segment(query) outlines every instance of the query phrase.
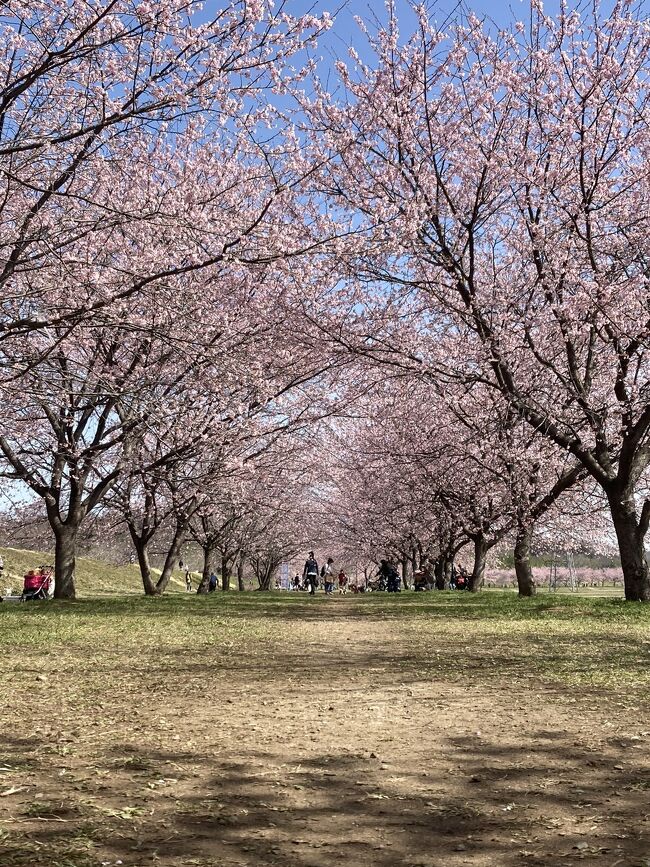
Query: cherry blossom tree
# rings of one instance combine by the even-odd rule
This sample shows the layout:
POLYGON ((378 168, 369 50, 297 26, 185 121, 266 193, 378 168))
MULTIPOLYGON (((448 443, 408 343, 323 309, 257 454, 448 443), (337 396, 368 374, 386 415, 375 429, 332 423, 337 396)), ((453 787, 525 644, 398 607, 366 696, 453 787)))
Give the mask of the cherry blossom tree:
POLYGON ((323 93, 311 109, 327 132, 332 155, 323 182, 344 213, 356 215, 358 233, 347 249, 346 270, 356 277, 354 292, 383 305, 384 315, 364 324, 353 306, 345 318, 349 342, 385 361, 426 372, 435 379, 480 382, 498 392, 535 432, 569 455, 596 481, 606 495, 619 545, 627 599, 649 601, 650 587, 644 542, 650 519, 650 502, 642 496, 641 480, 650 460, 647 350, 649 329, 647 239, 650 96, 645 72, 650 51, 649 26, 639 5, 620 0, 607 18, 596 9, 582 13, 563 6, 556 20, 545 15, 539 0, 532 0, 530 22, 494 35, 472 14, 442 32, 419 6, 420 29, 410 40, 401 40, 395 18, 369 42, 377 62, 365 65, 357 55, 339 67, 348 102, 337 105, 323 93), (386 324, 421 311, 408 343, 390 344, 386 324), (460 340, 468 340, 470 350, 463 359, 460 340))
MULTIPOLYGON (((7 163, 2 200, 4 260, 0 345, 3 398, 7 410, 0 425, 0 445, 8 475, 20 480, 45 501, 56 539, 56 596, 73 597, 74 544, 81 521, 100 505, 122 475, 147 499, 141 464, 143 430, 168 430, 168 442, 148 449, 157 472, 197 454, 197 437, 182 430, 187 412, 199 419, 198 436, 206 440, 206 414, 211 411, 232 427, 278 392, 264 366, 270 355, 287 351, 269 338, 279 326, 290 331, 280 300, 287 280, 276 263, 312 244, 315 228, 324 222, 301 206, 304 219, 296 219, 300 187, 310 165, 290 127, 280 133, 266 93, 272 89, 285 97, 302 72, 283 67, 328 21, 306 16, 295 19, 268 4, 229 3, 211 20, 193 18, 201 3, 96 2, 83 5, 16 2, 3 6, 5 90, 0 153, 7 163), (169 417, 182 432, 169 430, 169 417)), ((295 373, 300 361, 315 354, 304 350, 283 361, 297 384, 314 371, 295 373)))
MULTIPOLYGON (((191 226, 211 236, 195 205, 211 201, 219 192, 206 177, 194 177, 193 207, 171 214, 158 193, 162 178, 169 187, 200 151, 206 157, 210 140, 227 141, 226 155, 240 155, 241 171, 254 150, 274 173, 273 188, 260 184, 264 211, 288 180, 275 159, 272 130, 261 133, 262 126, 273 126, 266 93, 286 94, 303 73, 301 62, 289 68, 289 59, 329 25, 329 17, 294 16, 268 2, 225 2, 210 16, 203 3, 184 0, 93 0, 85 3, 9 0, 0 9, 0 81, 0 158, 3 162, 0 214, 0 259, 0 341, 49 325, 71 327, 83 319, 96 316, 115 303, 139 294, 160 304, 160 284, 153 293, 150 285, 222 260, 237 247, 243 226, 232 225, 237 206, 229 194, 238 188, 225 173, 221 190, 223 214, 232 228, 217 247, 180 245, 173 255, 147 255, 127 249, 144 230, 158 236, 191 226), (91 255, 78 255, 78 240, 91 237, 95 243, 91 255)), ((221 163, 224 146, 212 156, 221 163)), ((287 139, 280 149, 286 153, 291 147, 287 139)), ((247 182, 256 182, 248 166, 247 182)))
POLYGON ((414 572, 424 553, 434 567, 437 587, 447 587, 456 555, 465 545, 472 544, 474 559, 470 590, 482 588, 488 552, 514 538, 520 595, 534 595, 535 589, 530 563, 530 547, 535 526, 553 506, 557 520, 566 504, 574 516, 579 499, 566 497, 586 473, 548 441, 535 437, 497 393, 479 384, 469 388, 452 381, 443 390, 428 378, 401 371, 367 393, 355 406, 356 420, 337 424, 325 452, 336 456, 327 476, 334 492, 325 491, 325 500, 335 504, 329 519, 341 532, 349 534, 375 562, 388 555, 402 563, 404 574, 410 558, 414 572))

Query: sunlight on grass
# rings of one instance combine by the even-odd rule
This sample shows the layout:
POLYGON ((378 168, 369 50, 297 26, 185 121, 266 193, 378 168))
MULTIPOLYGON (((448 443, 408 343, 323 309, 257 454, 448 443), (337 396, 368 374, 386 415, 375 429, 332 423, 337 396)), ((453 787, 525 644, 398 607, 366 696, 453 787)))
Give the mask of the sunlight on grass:
POLYGON ((650 612, 646 606, 615 600, 546 595, 524 601, 512 593, 475 595, 454 593, 384 595, 377 594, 345 600, 311 599, 299 594, 234 594, 205 596, 179 594, 159 599, 124 597, 84 600, 71 604, 52 602, 40 604, 0 606, 0 643, 8 663, 5 674, 22 654, 48 654, 54 662, 82 653, 89 662, 133 651, 143 654, 155 652, 157 659, 172 665, 177 652, 199 655, 212 649, 236 647, 256 656, 262 646, 291 645, 292 625, 306 619, 341 615, 357 618, 360 632, 367 620, 399 619, 401 647, 395 647, 396 664, 422 678, 455 679, 538 678, 565 685, 584 685, 619 691, 633 687, 637 695, 650 690, 650 612))

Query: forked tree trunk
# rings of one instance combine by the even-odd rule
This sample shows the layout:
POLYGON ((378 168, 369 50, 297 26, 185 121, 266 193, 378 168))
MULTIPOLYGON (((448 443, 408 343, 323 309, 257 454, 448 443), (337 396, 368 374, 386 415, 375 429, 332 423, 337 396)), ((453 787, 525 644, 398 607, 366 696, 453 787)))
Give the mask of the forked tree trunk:
POLYGON ((529 526, 519 526, 516 537, 514 551, 514 563, 519 595, 523 597, 531 597, 536 595, 536 587, 530 561, 530 552, 533 532, 533 528, 529 526))
POLYGON ((258 591, 267 591, 271 590, 272 583, 276 572, 280 564, 281 560, 269 559, 267 562, 261 559, 257 561, 257 567, 255 571, 258 581, 258 591))
POLYGON ((76 563, 76 546, 79 526, 74 524, 59 524, 53 528, 55 536, 55 568, 54 597, 58 599, 76 599, 74 576, 76 563))
POLYGON ((650 580, 644 544, 645 532, 646 527, 644 525, 646 516, 642 514, 642 523, 638 520, 633 496, 618 496, 614 493, 607 492, 610 508, 618 543, 624 582, 625 598, 629 601, 650 601, 650 580))
POLYGON ((469 580, 469 588, 470 592, 478 592, 482 587, 484 582, 487 554, 490 547, 486 541, 483 532, 473 536, 472 539, 474 546, 474 562, 472 574, 469 580))
POLYGON ((139 536, 135 528, 130 526, 128 527, 137 556, 145 595, 152 596, 157 594, 156 586, 151 575, 151 567, 149 559, 148 546, 148 541, 139 536))
POLYGON ((181 549, 184 541, 187 528, 187 523, 182 523, 177 526, 171 545, 167 553, 161 575, 156 585, 156 595, 161 595, 165 590, 171 578, 175 564, 178 560, 181 549))

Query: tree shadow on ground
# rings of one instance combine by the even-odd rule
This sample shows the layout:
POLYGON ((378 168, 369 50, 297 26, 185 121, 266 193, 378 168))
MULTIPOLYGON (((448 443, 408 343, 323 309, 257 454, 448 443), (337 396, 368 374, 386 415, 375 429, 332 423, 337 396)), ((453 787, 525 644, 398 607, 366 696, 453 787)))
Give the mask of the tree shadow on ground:
MULTIPOLYGON (((614 867, 640 867, 650 851, 646 810, 650 779, 645 734, 615 735, 606 727, 610 710, 595 690, 552 687, 560 697, 553 727, 551 709, 536 708, 534 672, 554 671, 557 637, 532 646, 504 631, 498 643, 488 634, 446 634, 438 655, 434 630, 422 644, 408 638, 400 625, 384 630, 384 612, 373 609, 378 623, 360 637, 352 607, 339 606, 348 627, 340 630, 329 601, 293 602, 292 609, 308 608, 326 627, 299 631, 283 610, 287 631, 274 619, 271 629, 224 654, 219 646, 193 646, 192 617, 180 619, 182 645, 164 645, 167 621, 149 644, 120 646, 118 632, 101 647, 64 642, 43 657, 38 646, 22 646, 12 669, 11 693, 2 698, 17 716, 0 744, 0 762, 20 790, 0 800, 0 865, 6 867, 92 867, 120 859, 126 867, 244 867, 327 867, 340 863, 363 867, 454 867, 461 864, 550 867, 575 861, 614 867), (36 663, 48 680, 33 684, 36 663), (586 705, 600 698, 592 715, 586 705), (542 669, 530 666, 540 656, 542 669)), ((615 636, 619 661, 633 677, 647 663, 638 638, 615 636)), ((145 601, 140 609, 164 617, 193 611, 196 605, 173 600, 156 607, 145 601)), ((587 640, 601 647, 596 666, 612 655, 611 635, 587 640)), ((201 609, 215 617, 229 608, 210 601, 201 609)), ((633 730, 641 717, 636 709, 626 717, 633 730)), ((250 605, 268 618, 269 603, 250 605)))
POLYGON ((16 810, 29 840, 24 849, 14 837, 0 843, 2 865, 62 864, 86 867, 89 851, 128 865, 240 865, 318 867, 339 863, 383 867, 477 863, 499 865, 554 865, 573 861, 625 865, 639 864, 650 848, 650 836, 645 815, 650 775, 631 766, 622 769, 620 744, 597 752, 569 742, 562 732, 541 730, 528 733, 522 746, 505 745, 492 738, 447 738, 447 748, 454 759, 453 773, 437 764, 419 765, 351 753, 342 755, 327 749, 309 756, 296 751, 295 761, 287 762, 286 752, 273 748, 232 747, 224 744, 221 753, 187 749, 169 750, 120 742, 92 757, 97 775, 73 786, 54 778, 42 778, 43 802, 16 810))

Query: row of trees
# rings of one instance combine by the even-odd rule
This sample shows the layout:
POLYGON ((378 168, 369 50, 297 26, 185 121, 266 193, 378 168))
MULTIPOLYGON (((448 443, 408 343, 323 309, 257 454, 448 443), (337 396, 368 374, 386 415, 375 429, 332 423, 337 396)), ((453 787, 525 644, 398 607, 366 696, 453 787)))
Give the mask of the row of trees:
POLYGON ((187 1, 106 0, 80 6, 10 0, 0 16, 5 46, 0 57, 1 256, 0 357, 0 447, 6 477, 16 479, 43 503, 56 543, 56 596, 74 596, 74 549, 81 524, 98 511, 120 516, 136 548, 146 593, 163 592, 183 541, 194 537, 206 552, 206 576, 217 551, 227 573, 246 551, 265 577, 301 524, 286 525, 297 493, 304 513, 327 511, 335 534, 411 552, 434 544, 443 575, 461 543, 474 549, 473 590, 481 587, 487 551, 512 536, 521 593, 535 592, 527 556, 536 525, 551 533, 551 514, 588 514, 604 499, 619 543, 627 599, 650 600, 644 543, 650 519, 645 482, 650 453, 648 238, 650 122, 647 77, 650 26, 634 3, 621 0, 607 19, 564 9, 554 21, 532 0, 530 22, 498 34, 470 14, 440 29, 420 6, 416 34, 403 39, 391 3, 383 29, 360 28, 366 50, 337 65, 339 82, 331 94, 321 88, 308 55, 330 18, 293 17, 269 3, 226 2, 211 19, 187 1), (148 544, 163 529, 169 546, 160 578, 152 578, 148 544), (338 489, 340 508, 314 505, 338 489), (314 439, 328 442, 314 468, 314 439), (335 416, 330 435, 318 427, 335 416))
POLYGON ((329 466, 321 500, 332 532, 348 542, 342 546, 344 560, 376 562, 387 555, 402 565, 403 576, 425 567, 434 572, 438 588, 447 588, 457 556, 473 565, 469 586, 472 591, 482 588, 489 552, 501 555, 509 548, 513 552, 519 595, 530 596, 536 591, 531 562, 533 542, 551 549, 601 551, 611 548, 611 526, 606 519, 606 507, 592 481, 575 461, 534 436, 526 425, 497 403, 492 392, 449 388, 432 396, 429 382, 400 376, 397 381, 387 381, 364 397, 363 413, 338 427, 328 451, 338 457, 329 466))
MULTIPOLYGON (((294 17, 268 3, 230 2, 206 17, 199 3, 171 0, 155 4, 120 0, 82 4, 16 2, 3 4, 0 79, 1 232, 0 385, 3 394, 0 445, 6 477, 18 480, 42 503, 55 539, 55 596, 73 597, 76 539, 88 516, 101 511, 123 521, 134 543, 146 593, 163 592, 183 541, 193 534, 211 554, 217 527, 249 519, 238 548, 255 549, 252 526, 268 524, 268 498, 251 496, 251 473, 282 435, 298 433, 321 408, 330 362, 297 338, 294 297, 300 284, 286 264, 325 232, 323 218, 301 196, 311 166, 269 95, 286 104, 305 73, 306 48, 328 24, 328 18, 294 17), (148 547, 164 529, 168 549, 160 578, 152 578, 148 547)), ((269 494, 286 469, 283 460, 268 485, 269 494)), ((224 564, 235 556, 223 550, 224 564)))
MULTIPOLYGON (((310 108, 332 156, 323 174, 323 187, 333 205, 354 222, 356 233, 346 248, 349 302, 343 337, 350 350, 395 374, 398 383, 409 383, 403 397, 411 409, 410 382, 423 383, 420 399, 435 406, 439 391, 463 395, 459 421, 471 443, 461 458, 467 475, 478 454, 490 465, 485 480, 493 503, 467 525, 478 556, 472 583, 480 584, 482 551, 501 531, 501 522, 516 519, 522 544, 546 499, 586 474, 606 500, 619 547, 627 599, 650 600, 645 543, 650 517, 646 478, 650 454, 650 389, 648 355, 650 328, 649 211, 650 97, 647 71, 650 58, 650 24, 640 4, 616 2, 609 18, 563 6, 556 20, 545 16, 541 2, 533 0, 529 22, 494 35, 474 15, 441 30, 420 6, 418 32, 404 41, 392 14, 387 27, 367 40, 373 61, 338 65, 346 98, 333 100, 323 92, 310 108), (495 445, 503 439, 517 460, 508 520, 493 475, 512 470, 495 445)), ((454 440, 435 422, 423 449, 444 449, 446 462, 454 464, 454 440)), ((336 308, 324 327, 340 331, 341 310, 336 308)), ((312 317, 322 327, 325 310, 312 317)))

